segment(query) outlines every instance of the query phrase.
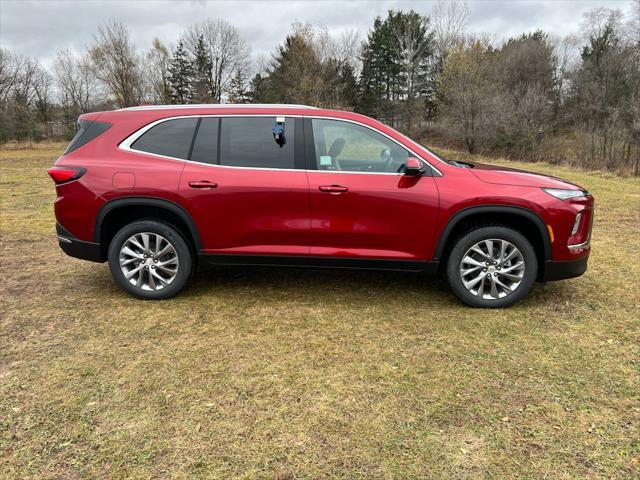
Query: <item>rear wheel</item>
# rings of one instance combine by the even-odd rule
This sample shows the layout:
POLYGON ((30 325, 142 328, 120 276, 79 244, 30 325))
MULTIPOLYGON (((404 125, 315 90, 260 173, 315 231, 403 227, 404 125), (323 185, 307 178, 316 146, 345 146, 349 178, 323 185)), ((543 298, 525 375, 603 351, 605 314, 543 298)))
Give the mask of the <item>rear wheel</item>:
POLYGON ((185 240, 175 228, 167 224, 151 220, 144 220, 128 224, 115 234, 109 246, 108 261, 112 276, 118 285, 133 296, 144 299, 164 299, 174 296, 184 287, 190 276, 193 264, 191 252, 185 240))
POLYGON ((495 308, 509 306, 519 301, 529 293, 536 278, 538 265, 535 252, 529 241, 520 233, 510 228, 499 226, 477 228, 462 237, 455 243, 449 256, 447 266, 447 275, 450 286, 458 298, 468 305, 475 307, 495 308))

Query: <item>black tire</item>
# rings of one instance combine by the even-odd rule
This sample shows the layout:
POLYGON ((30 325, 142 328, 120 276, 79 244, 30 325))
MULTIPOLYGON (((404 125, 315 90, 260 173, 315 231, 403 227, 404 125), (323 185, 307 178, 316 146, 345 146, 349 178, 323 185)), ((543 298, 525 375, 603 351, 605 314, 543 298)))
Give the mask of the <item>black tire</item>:
POLYGON ((127 225, 117 232, 111 241, 108 252, 108 263, 113 278, 118 285, 128 293, 137 298, 152 300, 166 299, 175 295, 185 286, 191 275, 194 264, 192 253, 186 241, 176 228, 168 224, 154 220, 140 220, 127 225), (120 265, 120 251, 126 241, 135 234, 140 234, 146 232, 159 235, 171 244, 175 250, 178 260, 177 272, 169 284, 157 290, 146 290, 131 283, 125 276, 120 265))
POLYGON ((463 302, 471 307, 490 308, 498 308, 510 306, 518 302, 528 295, 537 277, 538 264, 535 252, 530 242, 519 232, 510 228, 501 226, 487 226, 470 231, 456 241, 449 255, 447 263, 447 276, 448 282, 455 295, 463 302), (522 255, 524 263, 524 270, 521 281, 513 291, 500 298, 484 298, 473 293, 465 287, 460 270, 463 258, 468 251, 479 242, 492 239, 505 240, 517 248, 522 255))

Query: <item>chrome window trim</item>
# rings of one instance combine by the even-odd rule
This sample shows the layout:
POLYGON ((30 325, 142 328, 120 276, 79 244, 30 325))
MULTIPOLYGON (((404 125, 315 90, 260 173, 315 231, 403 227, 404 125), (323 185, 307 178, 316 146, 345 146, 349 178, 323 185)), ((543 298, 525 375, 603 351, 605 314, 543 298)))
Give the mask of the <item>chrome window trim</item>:
MULTIPOLYGON (((330 170, 289 169, 262 167, 246 167, 223 165, 200 162, 157 154, 131 148, 132 144, 145 133, 152 128, 159 124, 167 121, 185 118, 221 118, 228 117, 232 118, 255 117, 276 117, 276 114, 197 114, 193 115, 179 115, 163 118, 150 123, 139 129, 130 135, 118 145, 119 149, 132 153, 144 155, 149 155, 160 158, 200 165, 222 168, 227 168, 253 170, 286 171, 296 171, 330 173, 348 174, 401 176, 403 173, 381 172, 333 171, 330 170)), ((427 161, 413 150, 407 147, 389 135, 370 126, 353 120, 334 117, 307 115, 296 114, 294 115, 283 115, 289 118, 303 118, 332 120, 352 123, 368 129, 387 138, 409 152, 422 161, 425 165, 433 170, 435 176, 443 176, 442 172, 427 161)))

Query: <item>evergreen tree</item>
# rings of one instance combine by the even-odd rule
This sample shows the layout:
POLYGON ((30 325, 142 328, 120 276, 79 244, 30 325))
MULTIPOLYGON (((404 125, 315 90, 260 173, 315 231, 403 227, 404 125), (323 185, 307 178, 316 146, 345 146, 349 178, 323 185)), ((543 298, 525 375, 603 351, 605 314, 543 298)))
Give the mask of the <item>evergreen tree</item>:
POLYGON ((213 63, 203 35, 201 33, 198 37, 194 54, 193 63, 194 85, 193 90, 195 103, 212 103, 213 97, 210 86, 212 84, 213 72, 213 63))
POLYGON ((230 83, 229 88, 229 102, 237 104, 248 103, 249 101, 249 93, 245 76, 241 70, 237 70, 230 83))
POLYGON ((267 103, 266 94, 268 79, 269 78, 258 72, 251 80, 249 84, 248 96, 248 100, 252 103, 267 103))
POLYGON ((170 67, 170 75, 169 80, 171 87, 171 99, 173 104, 184 104, 191 103, 194 97, 193 90, 193 70, 192 65, 185 49, 183 41, 180 40, 174 52, 170 67))

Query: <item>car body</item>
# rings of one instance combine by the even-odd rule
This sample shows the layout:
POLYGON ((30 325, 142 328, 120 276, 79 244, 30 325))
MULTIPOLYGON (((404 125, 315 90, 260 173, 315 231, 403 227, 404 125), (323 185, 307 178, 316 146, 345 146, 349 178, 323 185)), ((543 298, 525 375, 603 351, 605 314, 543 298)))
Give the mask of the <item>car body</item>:
MULTIPOLYGON (((524 237, 535 253, 535 280, 546 281, 580 276, 587 268, 593 213, 593 197, 582 188, 560 179, 508 168, 448 161, 382 123, 357 113, 291 105, 188 105, 139 107, 81 115, 79 133, 49 172, 56 182, 55 215, 60 246, 68 255, 99 262, 109 261, 109 247, 118 231, 138 220, 156 220, 176 230, 189 248, 189 270, 215 265, 274 265, 390 269, 436 273, 444 267, 457 241, 472 230, 494 226, 508 228, 524 237)), ((506 287, 494 300, 478 293, 483 306, 505 306, 517 300, 506 287)), ((129 292, 144 298, 165 298, 170 288, 149 289, 129 292)), ((480 247, 488 261, 492 255, 486 240, 480 247)), ((472 263, 484 257, 479 253, 468 258, 472 263)), ((472 298, 462 298, 467 303, 476 305, 472 298)))

